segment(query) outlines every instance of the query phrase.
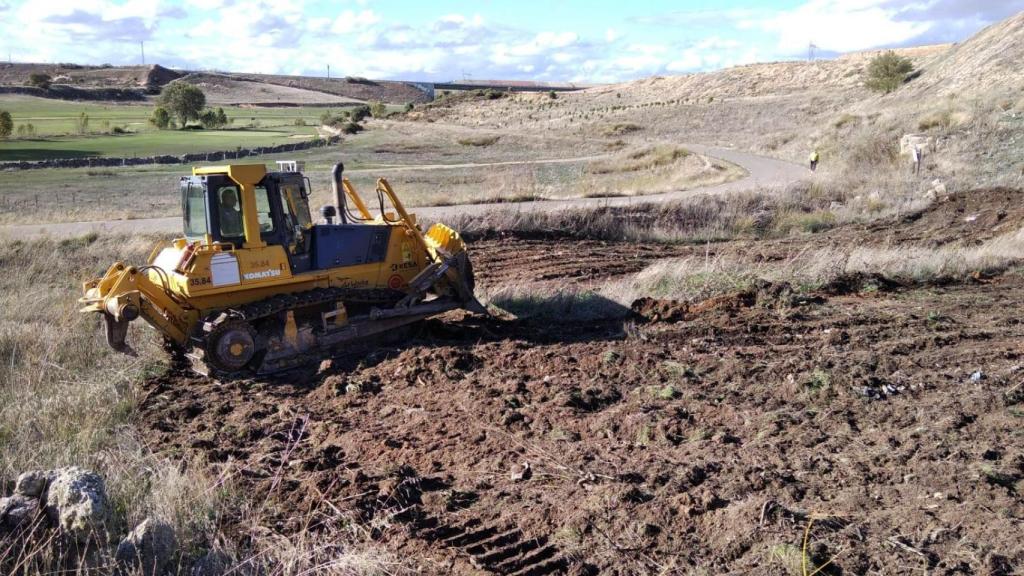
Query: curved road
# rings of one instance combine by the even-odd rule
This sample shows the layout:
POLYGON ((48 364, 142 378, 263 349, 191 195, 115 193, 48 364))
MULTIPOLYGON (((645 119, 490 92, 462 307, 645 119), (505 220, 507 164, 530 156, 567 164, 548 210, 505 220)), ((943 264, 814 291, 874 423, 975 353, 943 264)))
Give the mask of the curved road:
MULTIPOLYGON (((759 187, 776 188, 784 187, 810 175, 805 167, 790 162, 731 149, 693 144, 684 146, 692 151, 739 165, 749 173, 746 177, 728 183, 680 191, 648 195, 498 203, 465 204, 437 207, 410 207, 421 222, 446 220, 458 215, 472 215, 498 210, 531 211, 551 211, 572 208, 626 205, 640 203, 662 202, 680 199, 699 193, 714 194, 747 190, 759 187)), ((22 239, 47 235, 62 238, 80 236, 94 232, 104 234, 148 232, 176 232, 181 230, 181 216, 159 218, 0 226, 0 236, 22 239)), ((430 169, 487 166, 492 164, 429 165, 430 169)), ((517 162, 535 164, 574 162, 580 158, 517 162)), ((421 166, 375 168, 376 172, 386 173, 390 171, 412 169, 425 169, 421 166)))

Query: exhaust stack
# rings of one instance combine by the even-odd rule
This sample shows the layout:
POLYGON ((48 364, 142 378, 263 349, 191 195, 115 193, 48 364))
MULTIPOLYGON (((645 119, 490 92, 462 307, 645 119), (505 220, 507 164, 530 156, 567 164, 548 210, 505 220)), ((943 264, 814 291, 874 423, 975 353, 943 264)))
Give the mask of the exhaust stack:
POLYGON ((335 164, 332 170, 332 186, 334 198, 334 202, 337 212, 339 223, 343 224, 347 224, 347 211, 345 208, 344 192, 342 183, 343 179, 344 165, 340 162, 335 164))

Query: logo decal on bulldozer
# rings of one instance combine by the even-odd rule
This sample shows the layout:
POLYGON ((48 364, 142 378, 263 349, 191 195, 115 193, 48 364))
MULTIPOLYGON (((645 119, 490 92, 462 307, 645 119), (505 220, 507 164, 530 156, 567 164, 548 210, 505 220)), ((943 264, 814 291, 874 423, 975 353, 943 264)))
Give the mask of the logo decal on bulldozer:
POLYGON ((264 271, 244 273, 243 278, 246 280, 257 280, 269 278, 276 277, 281 275, 281 270, 277 269, 264 270, 264 271))
POLYGON ((399 289, 405 285, 406 283, 403 277, 397 274, 393 274, 388 281, 388 287, 392 289, 399 289))

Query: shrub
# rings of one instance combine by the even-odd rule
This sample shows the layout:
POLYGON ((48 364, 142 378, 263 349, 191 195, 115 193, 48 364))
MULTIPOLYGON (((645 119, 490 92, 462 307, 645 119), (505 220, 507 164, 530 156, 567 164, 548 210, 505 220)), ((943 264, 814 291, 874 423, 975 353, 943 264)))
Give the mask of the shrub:
POLYGON ((841 129, 845 126, 850 124, 855 123, 860 121, 860 117, 855 115, 847 114, 842 114, 833 124, 834 128, 841 129))
POLYGON ((7 111, 0 111, 0 138, 5 139, 11 135, 13 128, 13 120, 11 114, 7 111))
POLYGON ((619 136, 642 130, 640 125, 632 123, 621 123, 608 126, 603 130, 604 135, 609 136, 619 136))
POLYGON ((293 125, 298 126, 306 126, 306 122, 303 118, 299 117, 294 120, 293 125))
POLYGON ((183 81, 174 81, 164 87, 159 96, 157 101, 159 105, 178 118, 182 128, 190 121, 198 120, 206 102, 205 94, 198 87, 183 81))
POLYGON ((149 119, 150 124, 161 130, 166 129, 170 126, 171 120, 170 113, 165 108, 157 106, 149 119))
POLYGON ((207 129, 214 129, 221 128, 228 124, 228 120, 222 108, 218 108, 217 110, 209 109, 202 112, 199 117, 200 124, 207 129))
POLYGON ((28 85, 36 87, 44 90, 48 90, 52 83, 52 79, 50 75, 43 73, 33 73, 29 75, 28 85))
POLYGON ((199 121, 203 128, 207 129, 211 129, 216 127, 217 123, 217 119, 216 112, 210 109, 206 109, 199 116, 199 121))
POLYGON ((363 130, 363 127, 359 124, 355 122, 350 121, 341 126, 341 131, 345 134, 355 134, 363 130))
POLYGON ((958 112, 947 109, 929 114, 919 119, 918 124, 919 131, 929 131, 933 129, 939 128, 943 130, 949 130, 969 122, 969 116, 962 112, 958 112))
POLYGON ((383 102, 375 101, 370 103, 369 107, 370 113, 374 118, 384 118, 387 114, 387 107, 383 102))
POLYGON ((870 62, 867 69, 865 84, 871 90, 885 94, 891 93, 897 89, 904 83, 914 70, 913 64, 909 58, 903 57, 890 50, 875 57, 870 62))
POLYGON ((359 122, 371 115, 370 107, 365 105, 361 105, 353 109, 350 113, 350 117, 353 122, 359 122))
POLYGON ((548 92, 548 97, 553 100, 558 98, 558 97, 557 93, 553 90, 552 90, 548 92))
POLYGON ((495 144, 500 138, 500 136, 481 136, 483 137, 471 138, 466 138, 458 139, 457 141, 461 146, 485 147, 495 144))
POLYGON ((83 135, 87 133, 89 129, 89 117, 86 113, 82 112, 76 120, 76 129, 78 133, 83 135))
POLYGON ((414 105, 411 101, 405 105, 404 110, 407 114, 408 113, 414 110, 414 105))

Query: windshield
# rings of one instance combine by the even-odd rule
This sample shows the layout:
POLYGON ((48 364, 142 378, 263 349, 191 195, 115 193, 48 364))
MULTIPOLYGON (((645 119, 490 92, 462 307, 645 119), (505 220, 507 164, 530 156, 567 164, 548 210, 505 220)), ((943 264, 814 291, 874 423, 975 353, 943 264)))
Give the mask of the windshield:
POLYGON ((203 185, 190 179, 182 180, 182 209, 184 220, 184 232, 186 237, 192 240, 204 237, 208 232, 205 195, 205 189, 203 185))

